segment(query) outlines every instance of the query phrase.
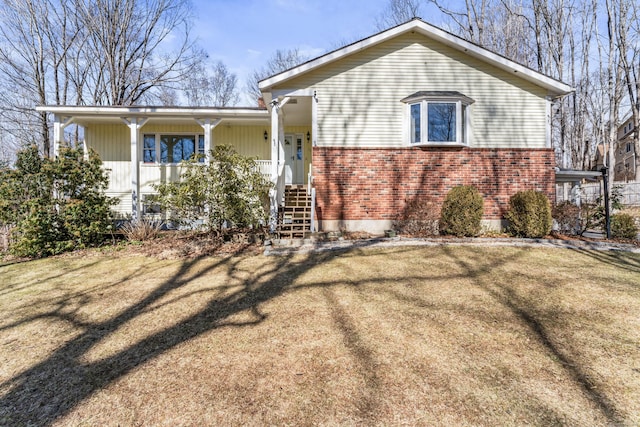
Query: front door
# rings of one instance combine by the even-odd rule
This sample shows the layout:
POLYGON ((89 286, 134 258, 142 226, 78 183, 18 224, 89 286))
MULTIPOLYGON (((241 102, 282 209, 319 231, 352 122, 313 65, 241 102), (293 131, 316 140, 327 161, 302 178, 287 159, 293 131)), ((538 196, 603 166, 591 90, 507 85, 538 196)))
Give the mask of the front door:
POLYGON ((303 134, 292 135, 288 133, 285 137, 285 184, 304 184, 304 161, 303 138, 303 134))

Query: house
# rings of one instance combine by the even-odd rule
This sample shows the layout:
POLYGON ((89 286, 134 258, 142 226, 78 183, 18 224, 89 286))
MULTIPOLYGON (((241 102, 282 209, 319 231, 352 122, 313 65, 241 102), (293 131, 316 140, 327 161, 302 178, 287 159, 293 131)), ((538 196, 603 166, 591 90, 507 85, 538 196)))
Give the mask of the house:
MULTIPOLYGON (((618 127, 615 146, 615 164, 611 173, 615 182, 625 182, 634 181, 636 171, 634 135, 634 123, 632 115, 630 114, 618 127)), ((609 144, 605 143, 599 143, 596 148, 594 159, 594 170, 600 170, 608 164, 608 150, 609 144)))
MULTIPOLYGON (((275 188, 271 196, 272 218, 282 212, 286 188, 301 188, 313 194, 312 224, 326 231, 344 229, 382 233, 413 199, 429 197, 441 203, 450 188, 464 184, 475 185, 485 198, 485 225, 500 227, 510 196, 519 190, 536 189, 554 198, 555 161, 551 140, 550 114, 552 101, 570 92, 572 87, 509 60, 416 18, 400 25, 334 51, 259 82, 266 108, 79 107, 47 106, 38 110, 54 113, 54 150, 61 142, 63 128, 72 122, 84 126, 86 145, 97 150, 110 172, 109 194, 120 197, 119 211, 138 217, 144 210, 145 196, 152 193, 152 183, 179 178, 180 168, 177 162, 197 151, 206 153, 214 144, 232 144, 241 154, 259 157, 259 166, 270 176, 275 188)), ((285 217, 284 223, 295 223, 295 214, 285 217)))
POLYGON ((613 173, 615 182, 627 182, 635 180, 636 172, 636 168, 634 134, 634 125, 633 116, 630 114, 628 118, 624 120, 618 128, 615 159, 616 159, 615 165, 613 173))

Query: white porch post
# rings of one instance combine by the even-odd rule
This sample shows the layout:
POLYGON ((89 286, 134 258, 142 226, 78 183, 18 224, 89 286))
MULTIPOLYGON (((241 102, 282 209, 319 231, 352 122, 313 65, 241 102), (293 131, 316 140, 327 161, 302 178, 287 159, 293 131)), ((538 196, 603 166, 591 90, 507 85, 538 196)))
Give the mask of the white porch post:
POLYGON ((84 130, 85 134, 84 139, 82 142, 83 154, 84 159, 87 160, 89 159, 89 149, 87 143, 86 137, 86 133, 87 127, 85 127, 84 130))
POLYGON ((62 119, 58 115, 54 115, 54 130, 53 145, 51 155, 51 157, 55 159, 59 153, 59 149, 61 141, 61 137, 63 130, 62 125, 60 121, 62 119))
POLYGON ((279 148, 278 150, 279 142, 279 104, 278 100, 273 100, 271 104, 272 105, 271 114, 271 181, 273 185, 269 193, 270 199, 270 216, 269 220, 270 230, 273 234, 276 231, 278 210, 278 192, 277 188, 279 171, 279 148))
POLYGON ((131 174, 132 196, 132 217, 133 221, 137 221, 139 218, 140 209, 139 190, 139 172, 138 149, 138 145, 137 141, 138 137, 138 127, 136 118, 132 118, 129 127, 130 127, 131 147, 131 174))
POLYGON ((271 148, 271 180, 274 185, 277 183, 278 173, 278 169, 279 151, 278 147, 279 131, 279 104, 277 100, 272 101, 271 120, 271 137, 272 141, 271 148))
POLYGON ((64 128, 68 125, 73 122, 73 117, 69 117, 65 118, 55 114, 54 117, 54 126, 53 145, 51 155, 51 157, 55 159, 59 154, 60 147, 64 140, 64 128))
POLYGON ((317 146, 318 142, 318 100, 316 91, 315 90, 311 99, 312 109, 312 147, 317 146))
POLYGON ((130 129, 131 166, 131 186, 132 208, 131 215, 134 222, 140 219, 141 201, 139 195, 140 190, 139 179, 139 155, 138 138, 140 128, 144 126, 148 119, 146 118, 138 118, 134 117, 129 120, 122 118, 122 120, 130 129))
POLYGON ((271 155, 271 181, 274 186, 270 193, 270 228, 271 232, 275 232, 277 224, 277 217, 280 199, 284 190, 280 188, 281 162, 284 163, 284 111, 281 111, 282 107, 291 99, 286 97, 281 101, 274 99, 271 103, 272 107, 271 112, 271 134, 272 138, 271 155))
MULTIPOLYGON (((283 169, 286 162, 285 158, 284 143, 285 138, 284 127, 284 119, 283 114, 279 114, 278 118, 279 122, 278 127, 278 161, 279 167, 282 162, 283 169)), ((283 171, 282 173, 287 173, 283 171)))
POLYGON ((221 122, 221 119, 213 119, 207 118, 203 120, 197 119, 196 118, 196 122, 203 128, 204 132, 204 145, 205 163, 209 164, 210 160, 210 152, 214 145, 212 130, 221 122))

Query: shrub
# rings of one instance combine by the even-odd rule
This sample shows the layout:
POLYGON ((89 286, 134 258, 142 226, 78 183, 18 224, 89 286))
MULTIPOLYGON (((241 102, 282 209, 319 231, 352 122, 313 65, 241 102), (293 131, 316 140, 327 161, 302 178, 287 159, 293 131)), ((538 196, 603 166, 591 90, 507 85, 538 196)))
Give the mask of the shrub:
POLYGON ((540 192, 532 190, 528 190, 518 192, 511 197, 509 203, 509 208, 505 217, 510 223, 508 229, 509 233, 517 237, 536 238, 546 236, 551 230, 552 224, 552 220, 550 204, 546 195, 540 192))
POLYGON ((475 187, 471 186, 459 186, 451 189, 446 196, 442 207, 440 223, 440 229, 441 233, 460 237, 465 236, 477 236, 481 230, 481 221, 483 213, 483 198, 475 187))
POLYGON ((137 221, 130 221, 125 223, 120 229, 128 241, 144 241, 157 238, 162 228, 162 222, 144 218, 137 221))
POLYGON ((10 251, 18 256, 41 257, 98 244, 104 239, 111 222, 110 207, 114 204, 114 200, 105 196, 104 191, 108 184, 108 177, 101 167, 102 163, 93 150, 86 160, 82 149, 63 148, 55 160, 41 158, 36 147, 30 147, 18 153, 15 169, 6 169, 0 172, 0 226, 12 227, 10 251))
POLYGON ((634 219, 631 215, 624 213, 620 213, 612 215, 611 220, 611 232, 613 237, 618 238, 635 239, 637 236, 639 230, 635 223, 634 219))
POLYGON ((569 234, 581 234, 580 209, 577 205, 569 201, 564 201, 555 205, 552 210, 552 218, 556 221, 559 232, 569 234))
POLYGON ((270 183, 255 167, 254 160, 236 153, 231 146, 217 145, 211 152, 209 164, 203 164, 194 159, 182 163, 185 168, 180 181, 154 186, 158 193, 155 199, 176 223, 191 227, 204 218, 203 226, 209 231, 222 235, 223 231, 231 226, 256 228, 266 224, 268 217, 266 205, 270 183))
POLYGON ((434 201, 422 198, 418 198, 408 203, 403 213, 396 222, 396 227, 398 231, 409 236, 420 237, 427 237, 439 234, 439 220, 440 214, 439 209, 434 201))

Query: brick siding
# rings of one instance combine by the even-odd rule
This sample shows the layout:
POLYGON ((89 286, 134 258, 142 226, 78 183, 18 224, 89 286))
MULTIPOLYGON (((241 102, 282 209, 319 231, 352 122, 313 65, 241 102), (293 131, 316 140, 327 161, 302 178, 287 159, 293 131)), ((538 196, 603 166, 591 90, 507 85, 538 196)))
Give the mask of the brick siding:
POLYGON ((317 196, 316 203, 319 220, 395 220, 401 215, 406 204, 416 198, 428 197, 441 204, 448 191, 453 187, 461 185, 474 185, 484 197, 484 219, 491 220, 501 219, 508 208, 509 197, 518 191, 532 189, 544 192, 554 202, 555 163, 553 149, 501 149, 410 147, 401 149, 371 148, 335 148, 313 147, 313 173, 317 196))

